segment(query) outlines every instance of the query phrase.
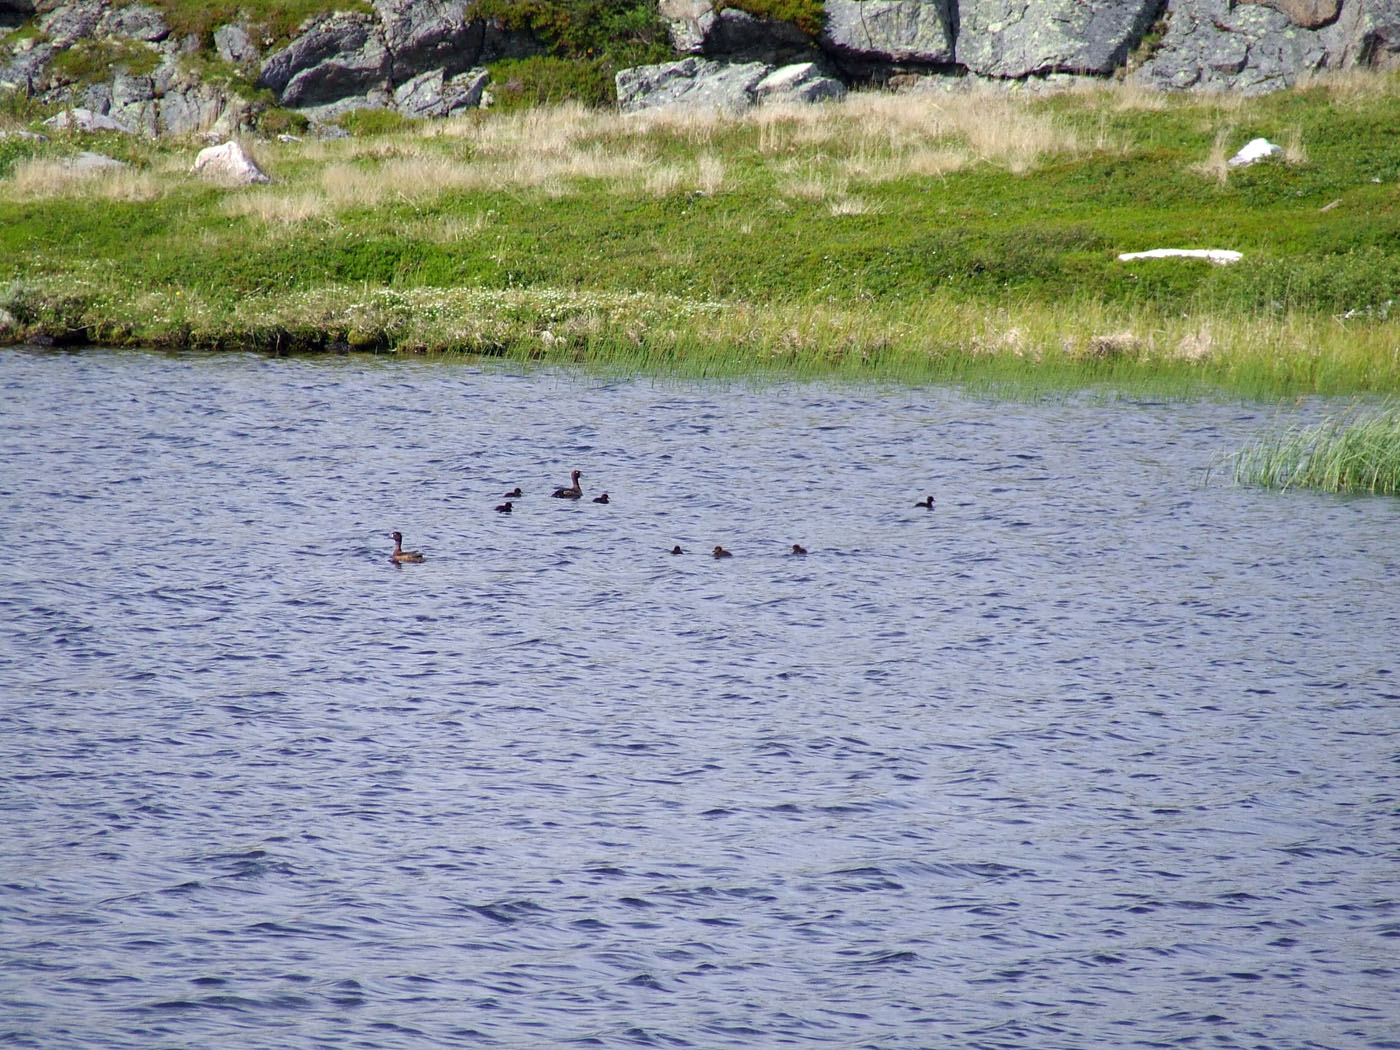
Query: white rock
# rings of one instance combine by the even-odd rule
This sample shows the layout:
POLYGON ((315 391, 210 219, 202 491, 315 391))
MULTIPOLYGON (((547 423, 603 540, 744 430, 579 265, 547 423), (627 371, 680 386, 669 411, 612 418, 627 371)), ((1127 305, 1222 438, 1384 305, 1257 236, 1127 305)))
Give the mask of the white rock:
POLYGON ((270 179, 246 153, 238 143, 231 140, 221 145, 206 148, 197 155, 192 170, 206 177, 233 184, 269 183, 270 179))
POLYGON ((1132 261, 1138 259, 1175 258, 1185 258, 1204 259, 1218 265, 1226 265, 1241 261, 1242 253, 1233 250, 1213 249, 1154 249, 1140 252, 1122 253, 1117 256, 1119 261, 1132 261))
POLYGON ((1227 165, 1232 167, 1249 165, 1270 157, 1283 154, 1283 148, 1261 137, 1251 140, 1237 153, 1227 161, 1227 165))

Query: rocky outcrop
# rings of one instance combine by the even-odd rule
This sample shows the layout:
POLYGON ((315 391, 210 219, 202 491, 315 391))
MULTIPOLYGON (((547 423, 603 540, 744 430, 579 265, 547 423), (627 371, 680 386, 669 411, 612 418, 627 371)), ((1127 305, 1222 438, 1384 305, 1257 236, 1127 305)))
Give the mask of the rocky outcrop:
MULTIPOLYGON (((387 106, 414 117, 447 116, 482 103, 487 78, 482 67, 495 59, 540 53, 541 45, 527 34, 507 32, 497 24, 472 16, 476 0, 374 0, 372 13, 328 12, 309 19, 286 46, 265 55, 241 21, 215 27, 212 44, 221 60, 235 66, 275 95, 278 103, 320 118, 364 106, 387 106)), ((207 130, 232 131, 250 108, 230 89, 202 83, 196 74, 184 72, 180 57, 200 45, 196 39, 176 40, 156 6, 119 0, 0 0, 0 12, 8 12, 10 27, 32 19, 36 32, 7 46, 0 36, 0 90, 18 90, 47 103, 87 110, 130 132, 152 135, 207 130), (79 83, 65 77, 53 63, 57 54, 88 41, 117 43, 131 55, 150 47, 157 67, 133 75, 117 64, 106 81, 79 83)))
MULTIPOLYGON (((1288 86, 1313 72, 1357 66, 1400 67, 1400 0, 824 0, 821 31, 754 15, 720 0, 656 0, 681 60, 618 73, 619 103, 625 111, 667 105, 737 110, 768 99, 815 101, 838 96, 853 82, 952 84, 990 81, 1053 85, 1063 77, 1124 75, 1163 89, 1262 92, 1288 86)), ((370 10, 326 11, 307 20, 288 44, 268 54, 241 20, 217 26, 212 35, 218 57, 273 94, 278 103, 320 120, 359 107, 390 107, 410 117, 443 117, 484 103, 490 63, 542 52, 539 41, 476 15, 479 0, 371 0, 370 10)), ((156 134, 235 130, 250 108, 228 89, 203 83, 182 57, 201 45, 193 36, 178 40, 153 0, 0 0, 0 90, 17 90, 70 110, 86 110, 134 132, 156 134), (57 56, 93 39, 113 49, 113 68, 107 78, 91 84, 66 77, 57 56), (4 33, 24 22, 35 32, 4 33)))
POLYGON ((257 85, 272 90, 284 106, 300 107, 321 105, 387 88, 391 62, 382 34, 369 15, 336 13, 317 18, 285 48, 270 56, 263 65, 257 85))
POLYGON ((807 34, 791 23, 758 17, 736 8, 726 8, 716 11, 707 0, 659 0, 661 14, 669 20, 674 48, 684 54, 722 56, 727 60, 758 61, 771 64, 792 62, 815 56, 815 43, 807 34))
POLYGON ((944 67, 955 62, 955 29, 954 0, 827 0, 825 24, 820 39, 821 48, 844 68, 860 75, 870 75, 879 67, 944 67))
POLYGON ((1119 67, 1154 19, 1162 0, 1099 0, 1093 4, 1077 0, 962 0, 955 60, 971 72, 984 76, 1012 78, 1063 72, 1107 75, 1119 67))
MULTIPOLYGON (((910 73, 1016 80, 1071 74, 1106 76, 1123 70, 1156 22, 1167 28, 1157 47, 1132 76, 1163 89, 1238 90, 1253 93, 1287 87, 1313 72, 1363 65, 1381 68, 1400 66, 1400 0, 825 0, 825 25, 816 42, 826 60, 851 78, 904 83, 910 73)), ((712 0, 658 0, 678 50, 741 62, 762 51, 762 41, 746 35, 739 44, 719 28, 732 13, 712 0)), ((748 25, 761 28, 762 20, 750 19, 748 25)))
POLYGON ((406 116, 417 118, 446 117, 480 105, 491 75, 483 68, 477 68, 448 79, 442 70, 435 69, 419 75, 402 84, 395 90, 393 100, 397 109, 406 116))
POLYGON ((290 44, 265 59, 257 83, 274 91, 283 106, 314 110, 319 117, 358 107, 397 106, 409 116, 443 116, 480 103, 483 94, 480 73, 470 73, 492 61, 540 52, 540 45, 526 34, 508 32, 493 23, 472 17, 469 0, 376 0, 374 15, 337 13, 318 17, 307 24, 290 44))
POLYGON ((677 62, 633 68, 619 72, 616 78, 619 107, 624 112, 634 112, 643 109, 681 106, 693 109, 736 112, 753 106, 757 87, 772 71, 767 65, 758 62, 742 63, 723 63, 696 57, 690 57, 677 62))
POLYGON ((635 68, 619 72, 617 79, 619 106, 623 112, 636 112, 644 109, 673 108, 738 113, 763 102, 813 102, 842 97, 846 92, 845 83, 827 73, 816 62, 799 63, 778 67, 759 62, 728 63, 691 56, 678 62, 635 68))
POLYGON ((844 82, 833 76, 820 64, 815 62, 807 62, 786 65, 773 70, 754 89, 755 101, 768 102, 808 103, 840 99, 848 92, 844 82))
POLYGON ((1233 3, 1229 0, 1173 0, 1166 34, 1159 49, 1135 77, 1160 88, 1226 90, 1255 94, 1286 88, 1311 73, 1360 65, 1391 69, 1400 64, 1400 3, 1395 0, 1317 0, 1271 0, 1267 3, 1233 3))

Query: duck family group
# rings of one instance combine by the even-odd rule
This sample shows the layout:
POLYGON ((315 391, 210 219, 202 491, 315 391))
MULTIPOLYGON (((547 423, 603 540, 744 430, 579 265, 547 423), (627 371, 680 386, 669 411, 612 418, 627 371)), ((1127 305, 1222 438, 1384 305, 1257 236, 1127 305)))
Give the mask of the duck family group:
MULTIPOLYGON (((425 556, 419 551, 402 549, 402 533, 395 531, 391 535, 395 545, 390 560, 396 564, 425 562, 425 556)), ((583 495, 580 483, 582 471, 572 470, 570 485, 555 489, 551 494, 554 499, 579 500, 583 495)), ((523 497, 523 490, 518 486, 504 496, 505 501, 494 508, 497 513, 508 514, 513 513, 513 500, 523 497)), ((717 559, 731 557, 733 553, 716 544, 711 555, 717 559)), ((932 510, 934 504, 934 497, 930 495, 914 506, 932 510)), ((791 548, 790 555, 804 555, 809 552, 800 544, 794 543, 791 548)), ((607 504, 611 501, 606 491, 591 500, 598 504, 607 504)), ((686 553, 678 544, 669 551, 673 556, 686 553)))

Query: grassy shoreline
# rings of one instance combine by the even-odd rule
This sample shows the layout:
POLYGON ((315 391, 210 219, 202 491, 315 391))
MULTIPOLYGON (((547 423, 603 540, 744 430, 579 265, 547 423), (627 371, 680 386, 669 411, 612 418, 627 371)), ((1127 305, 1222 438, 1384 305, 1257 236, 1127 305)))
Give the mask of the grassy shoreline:
POLYGON ((89 136, 0 140, 0 341, 35 339, 170 348, 476 354, 701 374, 775 370, 863 375, 916 382, 1023 376, 1051 385, 1099 384, 1233 391, 1250 396, 1400 392, 1400 91, 1400 76, 1360 73, 1263 98, 1161 95, 1119 85, 1035 97, 989 92, 931 96, 858 95, 840 105, 765 109, 738 117, 617 114, 571 106, 482 114, 331 141, 246 143, 275 180, 270 187, 212 187, 187 171, 200 144, 89 136), (1116 253, 1156 247, 1237 248, 1246 258, 1232 268, 1176 259, 1121 264, 1116 253), (1231 170, 1223 159, 1255 134, 1287 146, 1283 159, 1231 170), (101 150, 131 164, 118 172, 79 173, 65 160, 79 149, 101 150))

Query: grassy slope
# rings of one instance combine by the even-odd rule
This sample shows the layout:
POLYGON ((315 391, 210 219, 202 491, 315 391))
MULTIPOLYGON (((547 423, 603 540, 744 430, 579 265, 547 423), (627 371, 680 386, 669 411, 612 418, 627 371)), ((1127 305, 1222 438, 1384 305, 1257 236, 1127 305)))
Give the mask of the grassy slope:
POLYGON ((109 339, 204 344, 315 345, 326 339, 364 345, 704 362, 702 367, 749 367, 755 357, 915 375, 1028 365, 1075 376, 1196 378, 1256 390, 1400 390, 1400 337, 1388 305, 1400 296, 1400 82, 1391 76, 1248 100, 1157 97, 1112 90, 1021 101, 864 100, 845 107, 732 121, 631 122, 586 111, 485 115, 440 129, 338 143, 254 147, 277 179, 274 190, 210 188, 183 175, 195 147, 117 140, 1 143, 0 281, 23 331, 82 329, 109 339), (102 148, 136 162, 136 176, 36 189, 27 155, 82 147, 102 148), (1121 265, 1115 253, 1158 246, 1238 248, 1247 261, 1230 269, 1176 261, 1121 265), (1291 159, 1218 175, 1221 145, 1231 151, 1258 133, 1294 146, 1291 159))

